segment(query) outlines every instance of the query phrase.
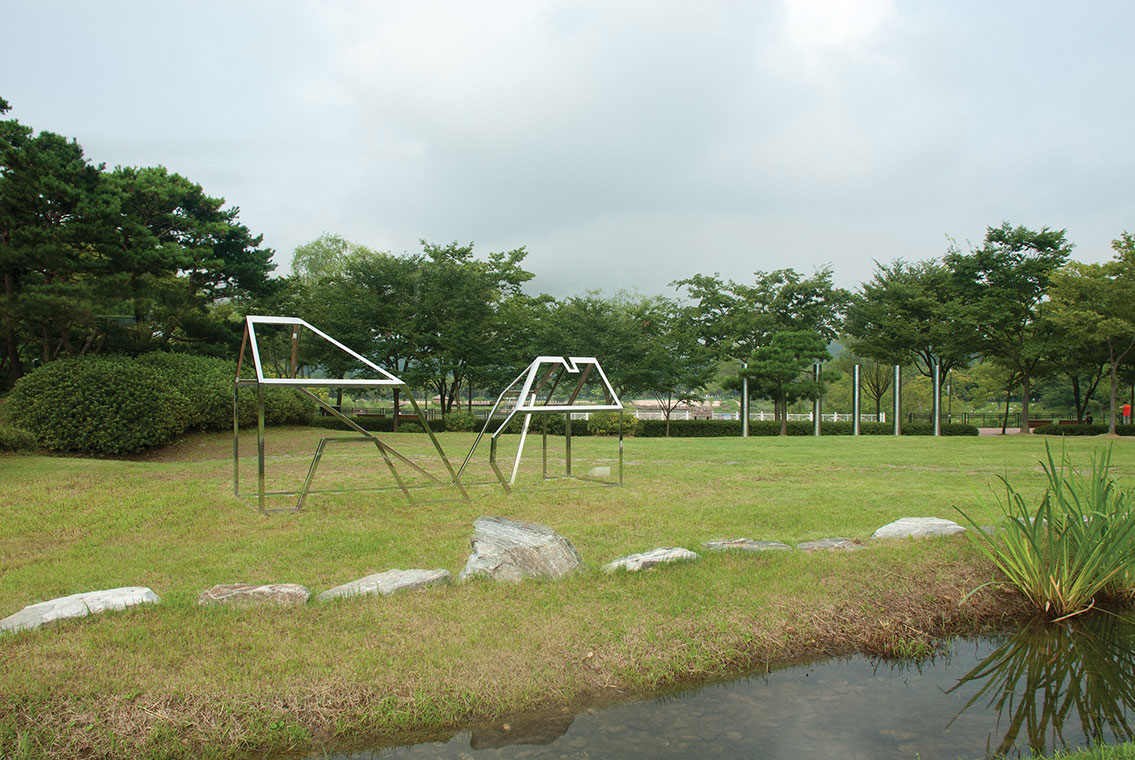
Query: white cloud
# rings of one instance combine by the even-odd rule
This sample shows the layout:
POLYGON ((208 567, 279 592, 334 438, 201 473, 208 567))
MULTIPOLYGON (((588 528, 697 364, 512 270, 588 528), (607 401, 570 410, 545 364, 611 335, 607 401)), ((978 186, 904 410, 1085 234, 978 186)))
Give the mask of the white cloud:
POLYGON ((869 37, 896 15, 893 0, 784 0, 787 9, 786 28, 789 40, 802 47, 809 48, 839 46, 851 44, 869 37))

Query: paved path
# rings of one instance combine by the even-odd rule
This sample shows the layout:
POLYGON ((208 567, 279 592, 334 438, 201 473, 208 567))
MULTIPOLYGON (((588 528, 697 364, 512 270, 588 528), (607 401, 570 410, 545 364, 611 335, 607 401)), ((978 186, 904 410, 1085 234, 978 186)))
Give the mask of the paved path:
MULTIPOLYGON (((1001 435, 1002 433, 1000 427, 991 428, 981 427, 978 428, 980 436, 986 436, 1001 435)), ((1008 427, 1005 432, 1007 434, 1019 434, 1022 430, 1018 427, 1008 427)))

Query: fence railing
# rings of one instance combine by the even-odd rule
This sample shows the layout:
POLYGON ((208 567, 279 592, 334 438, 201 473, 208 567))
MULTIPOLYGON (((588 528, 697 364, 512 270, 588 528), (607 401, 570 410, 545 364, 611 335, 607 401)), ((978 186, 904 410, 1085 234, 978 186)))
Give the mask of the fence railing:
MULTIPOLYGON (((1007 421, 1005 413, 981 412, 942 413, 942 423, 958 423, 990 428, 1020 428, 1020 412, 1009 413, 1007 421)), ((340 410, 349 417, 392 417, 394 407, 345 407, 340 410)), ((1038 415, 1030 415, 1030 425, 1057 423, 1062 420, 1074 420, 1074 414, 1046 413, 1038 415)), ((644 420, 664 420, 665 416, 661 410, 649 409, 626 409, 627 413, 644 420)), ((671 420, 705 419, 706 413, 688 409, 674 409, 670 416, 671 420)), ((829 412, 821 414, 821 420, 828 422, 845 422, 854 419, 850 413, 829 412)), ((907 423, 932 422, 932 415, 928 413, 907 413, 903 418, 907 423)), ((750 414, 750 421, 771 421, 776 418, 772 412, 757 411, 750 414)), ((887 422, 887 413, 882 413, 877 417, 873 412, 859 415, 862 422, 887 422)), ((730 420, 740 420, 740 413, 714 412, 711 419, 730 420)), ((791 413, 787 416, 789 421, 813 421, 813 413, 791 413)), ((439 421, 442 416, 439 409, 428 408, 423 411, 430 422, 439 421)), ((490 409, 475 403, 473 413, 476 418, 484 420, 490 409)), ((589 418, 589 413, 573 413, 571 418, 585 420, 589 418)), ((505 415, 498 410, 497 417, 501 418, 505 415)), ((410 409, 403 407, 403 414, 408 413, 410 409)), ((467 407, 463 405, 460 410, 467 411, 467 407)))

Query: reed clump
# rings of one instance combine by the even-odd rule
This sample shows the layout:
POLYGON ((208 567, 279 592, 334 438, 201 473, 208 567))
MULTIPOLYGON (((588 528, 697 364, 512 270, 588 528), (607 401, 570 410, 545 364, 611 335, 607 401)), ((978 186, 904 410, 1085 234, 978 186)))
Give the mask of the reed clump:
POLYGON ((984 585, 1009 585, 1021 592, 1045 617, 1061 619, 1080 614, 1103 602, 1127 601, 1132 597, 1135 581, 1131 568, 1135 560, 1135 519, 1132 514, 1133 496, 1130 488, 1121 488, 1111 474, 1111 448, 1092 453, 1090 470, 1078 470, 1062 450, 1058 463, 1046 443, 1046 459, 1040 462, 1046 477, 1046 488, 1035 508, 1003 477, 999 478, 1005 489, 1005 499, 997 499, 1004 516, 994 532, 988 534, 963 510, 957 509, 975 529, 969 532, 982 552, 1004 575, 984 585))

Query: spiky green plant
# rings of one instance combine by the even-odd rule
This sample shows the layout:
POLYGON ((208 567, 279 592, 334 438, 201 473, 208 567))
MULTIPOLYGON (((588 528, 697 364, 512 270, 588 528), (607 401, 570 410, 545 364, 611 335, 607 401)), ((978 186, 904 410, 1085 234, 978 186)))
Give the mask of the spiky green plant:
POLYGON ((1045 616, 1062 619, 1085 611, 1104 599, 1131 595, 1132 587, 1131 563, 1135 562, 1135 520, 1132 515, 1132 492, 1119 487, 1110 474, 1111 448, 1092 455, 1090 473, 1079 472, 1062 452, 1058 466, 1046 442, 1046 460, 1041 462, 1047 481, 1045 493, 1034 511, 1005 478, 1001 478, 1006 494, 1004 501, 998 500, 1005 516, 991 536, 961 509, 957 509, 975 529, 968 532, 980 549, 1005 576, 982 585, 1010 584, 1027 597, 1045 616))

